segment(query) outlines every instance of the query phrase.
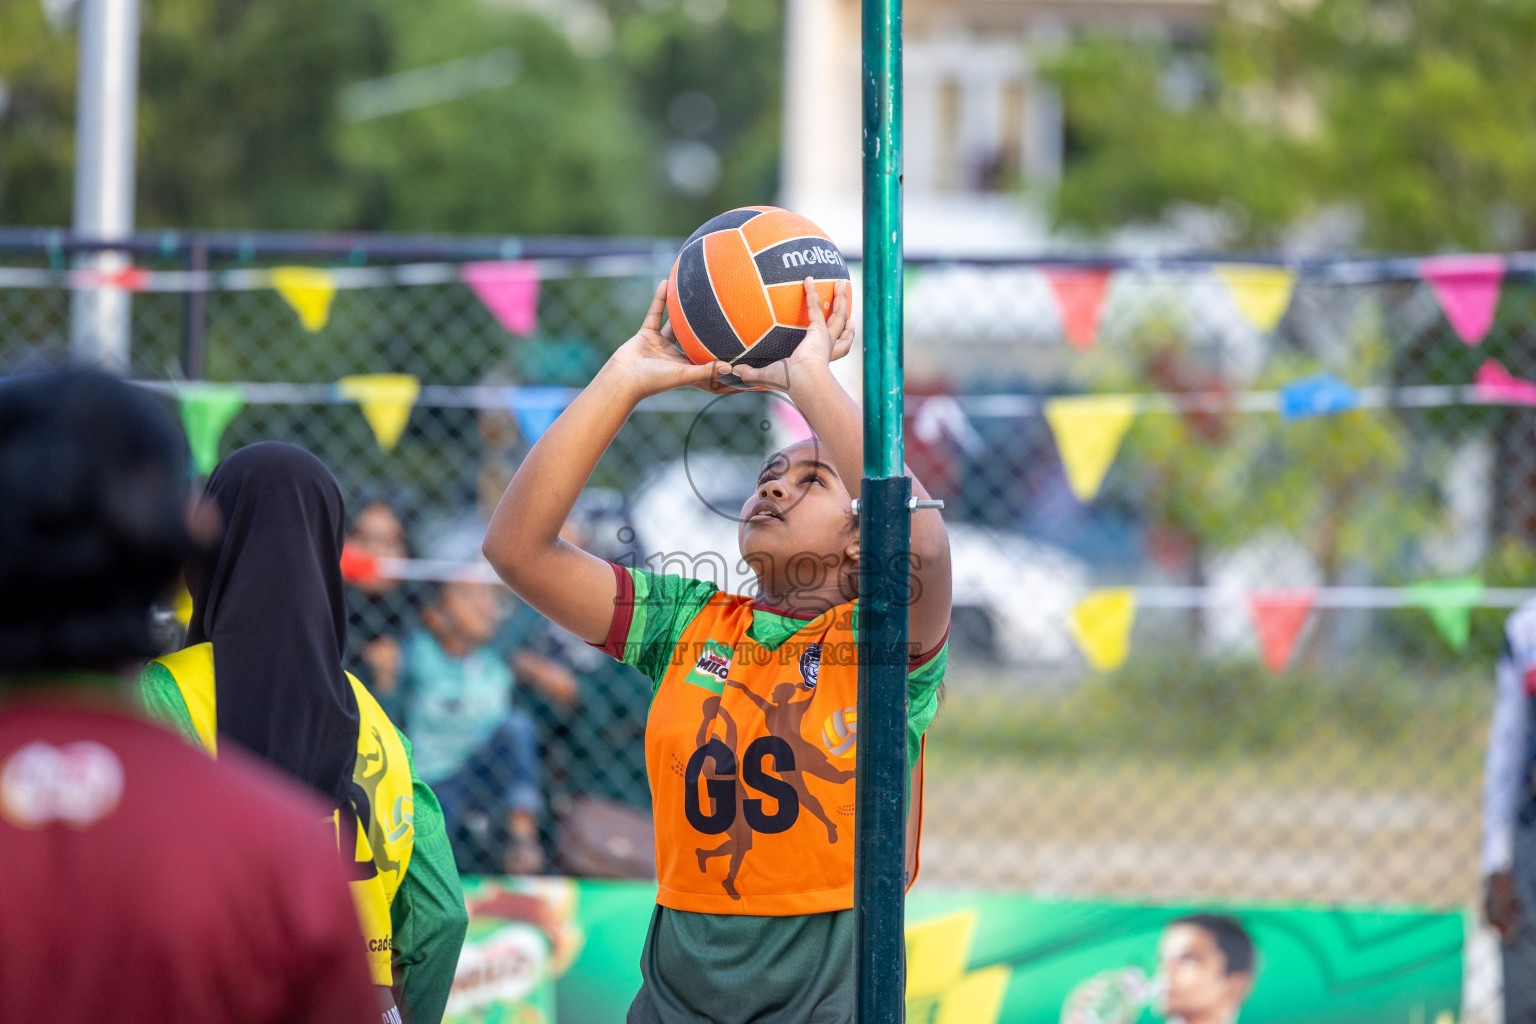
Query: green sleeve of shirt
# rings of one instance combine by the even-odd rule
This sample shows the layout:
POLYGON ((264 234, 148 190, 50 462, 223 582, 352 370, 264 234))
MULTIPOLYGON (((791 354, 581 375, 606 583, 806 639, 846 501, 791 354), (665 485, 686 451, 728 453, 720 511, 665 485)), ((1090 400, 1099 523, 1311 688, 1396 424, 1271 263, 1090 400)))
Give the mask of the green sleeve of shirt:
POLYGON ((410 741, 397 729, 411 768, 414 801, 413 816, 414 837, 410 863, 390 909, 395 949, 395 964, 407 1021, 439 1021, 444 1013, 467 927, 467 911, 440 807, 434 793, 416 772, 410 741))
MULTIPOLYGON (((914 766, 921 751, 921 739, 938 711, 940 687, 947 669, 948 637, 947 632, 937 651, 922 652, 920 665, 908 671, 907 755, 909 764, 914 766)), ((855 602, 852 609, 852 628, 856 641, 859 635, 859 605, 855 602)))
POLYGON ((629 579, 629 594, 620 580, 620 606, 616 609, 614 635, 610 639, 609 653, 637 669, 651 681, 653 693, 677 656, 681 638, 688 626, 719 589, 707 581, 620 567, 629 579))
POLYGON ((201 749, 201 742, 197 734, 184 698, 169 669, 153 661, 141 673, 139 684, 135 691, 139 704, 151 717, 172 727, 191 743, 201 749))
POLYGON ((938 711, 940 687, 947 667, 948 641, 947 636, 939 650, 920 666, 908 674, 908 702, 907 749, 909 765, 915 765, 921 750, 921 739, 938 711))

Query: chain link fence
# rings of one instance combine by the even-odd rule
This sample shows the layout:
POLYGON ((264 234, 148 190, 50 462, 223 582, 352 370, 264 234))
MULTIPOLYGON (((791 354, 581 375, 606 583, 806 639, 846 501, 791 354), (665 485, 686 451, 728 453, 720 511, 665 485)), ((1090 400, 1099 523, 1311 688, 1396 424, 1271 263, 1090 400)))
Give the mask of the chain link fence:
MULTIPOLYGON (((946 506, 956 571, 946 700, 928 736, 922 886, 979 885, 1077 897, 1475 908, 1480 900, 1481 774, 1504 622, 1536 572, 1536 264, 1511 256, 1494 274, 1436 280, 1418 260, 1295 263, 1103 258, 1054 263, 912 263, 905 283, 908 462, 946 506), (1503 283, 1486 338, 1465 313, 1503 283)), ((529 727, 497 732, 501 760, 471 778, 455 842, 465 871, 504 867, 517 806, 537 816, 544 869, 596 873, 644 871, 648 795, 642 742, 650 685, 487 585, 482 603, 457 573, 476 559, 487 516, 533 437, 635 327, 673 251, 667 243, 534 251, 443 246, 428 255, 335 243, 304 258, 231 242, 187 261, 187 239, 139 252, 131 326, 131 375, 174 396, 200 395, 196 380, 238 383, 241 403, 217 443, 220 454, 261 439, 292 440, 330 465, 348 497, 351 543, 383 561, 353 584, 350 663, 412 734, 412 718, 445 683, 430 678, 444 608, 471 605, 484 623, 483 654, 507 676, 510 715, 529 727), (342 377, 409 373, 421 386, 397 443, 383 444, 342 377), (273 268, 288 261, 326 268, 324 323, 301 323, 304 294, 280 294, 273 268), (521 256, 501 298, 465 283, 465 260, 521 256), (535 800, 519 804, 518 750, 532 741, 535 800)), ((570 525, 572 539, 603 555, 747 586, 730 517, 752 485, 758 463, 797 427, 781 398, 684 392, 645 402, 602 462, 570 525)), ((0 373, 68 355, 70 287, 97 283, 54 248, 13 245, 0 261, 0 373)), ((1498 985, 1488 942, 1470 945, 1467 1019, 1495 1020, 1498 985)), ((476 752, 435 749, 430 772, 453 778, 476 752)), ((857 389, 856 355, 842 369, 857 389)))

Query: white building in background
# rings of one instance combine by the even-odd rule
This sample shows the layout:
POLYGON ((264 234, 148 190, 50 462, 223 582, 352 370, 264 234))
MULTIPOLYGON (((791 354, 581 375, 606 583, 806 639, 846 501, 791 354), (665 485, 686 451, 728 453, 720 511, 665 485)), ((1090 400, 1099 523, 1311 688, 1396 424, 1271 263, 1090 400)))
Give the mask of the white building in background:
MULTIPOLYGON (((1040 203, 1018 189, 1022 182, 1039 192, 1060 176, 1064 136, 1060 98, 1036 75, 1034 61, 1073 32, 1086 28, 1165 35, 1197 31, 1213 10, 1214 0, 908 0, 904 5, 904 171, 906 251, 915 255, 1007 255, 1039 250, 1047 240, 1047 222, 1040 203)), ((786 63, 781 205, 803 213, 824 228, 846 252, 861 249, 861 33, 859 0, 787 0, 786 63)))

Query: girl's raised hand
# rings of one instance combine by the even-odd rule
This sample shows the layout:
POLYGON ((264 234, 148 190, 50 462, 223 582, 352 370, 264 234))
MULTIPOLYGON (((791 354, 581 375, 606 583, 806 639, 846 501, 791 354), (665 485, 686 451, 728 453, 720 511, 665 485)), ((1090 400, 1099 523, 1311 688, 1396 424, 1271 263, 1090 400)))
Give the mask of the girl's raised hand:
POLYGON ((797 356, 803 361, 812 360, 829 363, 845 356, 851 349, 856 332, 851 316, 851 281, 837 281, 834 286, 834 299, 830 318, 824 318, 814 279, 807 277, 804 282, 810 322, 806 336, 789 359, 792 366, 797 356))
POLYGON ((658 285, 647 313, 637 333, 617 349, 608 360, 607 368, 620 375, 628 387, 633 390, 636 400, 684 386, 695 386, 713 390, 712 383, 717 377, 730 373, 733 367, 724 362, 700 365, 691 362, 668 336, 670 332, 662 328, 669 283, 664 279, 658 285))
POLYGON ((824 317, 814 278, 807 277, 804 281, 810 323, 805 337, 788 357, 758 370, 741 364, 735 370, 745 384, 784 390, 792 387, 797 369, 804 371, 818 365, 823 367, 847 354, 855 341, 856 331, 850 315, 851 301, 851 283, 846 281, 836 282, 830 318, 824 317))

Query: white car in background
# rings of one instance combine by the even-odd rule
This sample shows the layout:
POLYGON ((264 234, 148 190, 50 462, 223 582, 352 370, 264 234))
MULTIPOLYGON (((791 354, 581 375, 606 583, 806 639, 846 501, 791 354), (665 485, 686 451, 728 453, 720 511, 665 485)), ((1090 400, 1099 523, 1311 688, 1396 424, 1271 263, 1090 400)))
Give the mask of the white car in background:
MULTIPOLYGON (((1014 533, 948 521, 953 576, 952 657, 1057 666, 1073 662, 1078 656, 1067 625, 1068 614, 1092 584, 1087 565, 1066 551, 1014 533)), ((754 577, 739 556, 737 513, 755 483, 759 460, 711 452, 668 463, 649 476, 630 497, 630 509, 640 551, 649 569, 709 579, 732 593, 750 593, 754 577)))

